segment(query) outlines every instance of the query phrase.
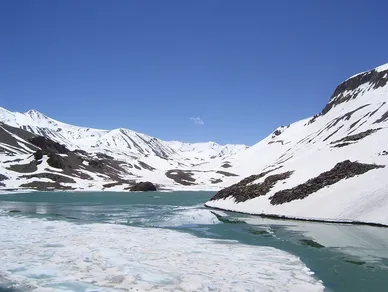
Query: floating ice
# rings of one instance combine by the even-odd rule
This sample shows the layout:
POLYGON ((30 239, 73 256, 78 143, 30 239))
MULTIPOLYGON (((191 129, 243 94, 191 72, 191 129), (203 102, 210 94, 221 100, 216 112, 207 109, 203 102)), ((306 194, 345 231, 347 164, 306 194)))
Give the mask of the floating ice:
POLYGON ((206 239, 175 231, 155 228, 141 228, 110 224, 91 224, 83 225, 57 221, 0 216, 0 253, 2 260, 0 268, 0 277, 6 281, 16 283, 21 287, 29 287, 28 290, 45 291, 133 291, 196 291, 323 291, 323 284, 311 276, 312 272, 295 256, 271 247, 262 247, 237 244, 229 244, 225 241, 206 239))

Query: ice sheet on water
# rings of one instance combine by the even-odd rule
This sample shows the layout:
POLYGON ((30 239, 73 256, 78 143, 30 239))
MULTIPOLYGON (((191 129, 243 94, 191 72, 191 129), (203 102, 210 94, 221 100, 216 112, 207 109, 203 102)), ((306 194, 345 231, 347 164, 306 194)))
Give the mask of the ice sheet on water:
POLYGON ((130 211, 112 213, 104 216, 110 218, 106 222, 115 223, 120 223, 124 224, 128 223, 130 225, 152 227, 178 227, 188 225, 204 225, 221 223, 209 209, 201 208, 203 205, 186 207, 165 205, 167 206, 159 206, 156 208, 147 207, 130 209, 130 211))
POLYGON ((141 228, 110 224, 97 224, 79 225, 67 222, 0 216, 0 249, 2 253, 2 264, 0 268, 0 276, 10 281, 38 291, 135 291, 223 291, 323 291, 323 285, 311 275, 311 271, 295 256, 274 248, 231 244, 226 241, 206 239, 170 230, 149 228, 141 228))

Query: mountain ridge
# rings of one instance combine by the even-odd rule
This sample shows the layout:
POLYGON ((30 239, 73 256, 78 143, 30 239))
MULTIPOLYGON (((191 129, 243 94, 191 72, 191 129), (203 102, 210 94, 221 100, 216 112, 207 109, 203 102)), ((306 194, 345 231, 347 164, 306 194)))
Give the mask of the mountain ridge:
POLYGON ((209 207, 252 214, 325 221, 360 222, 388 225, 388 215, 385 211, 388 207, 388 184, 385 179, 388 174, 388 157, 387 153, 388 137, 388 65, 386 64, 369 71, 358 74, 343 82, 336 88, 328 103, 321 112, 309 118, 295 122, 286 127, 282 127, 245 151, 233 157, 234 167, 230 169, 241 176, 230 179, 231 186, 218 194, 205 204, 209 207), (356 170, 347 176, 340 173, 352 169, 356 170), (251 178, 241 182, 241 177, 251 178))

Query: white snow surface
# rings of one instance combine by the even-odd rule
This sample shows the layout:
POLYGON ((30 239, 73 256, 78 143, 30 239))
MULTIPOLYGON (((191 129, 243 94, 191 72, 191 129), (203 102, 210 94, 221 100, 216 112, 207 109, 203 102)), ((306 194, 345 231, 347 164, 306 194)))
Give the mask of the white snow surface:
POLYGON ((8 250, 2 256, 2 264, 0 268, 0 278, 5 282, 18 283, 18 288, 44 292, 65 291, 99 291, 103 292, 120 291, 299 291, 324 291, 324 286, 320 281, 313 277, 313 273, 296 256, 271 247, 262 247, 236 244, 232 241, 205 239, 175 231, 162 229, 130 227, 112 224, 86 224, 82 225, 65 222, 23 218, 17 217, 0 216, 0 250, 8 250))
MULTIPOLYGON (((388 86, 374 88, 373 84, 366 83, 351 91, 345 92, 344 96, 359 92, 357 97, 336 105, 325 114, 318 117, 314 121, 310 118, 294 123, 282 131, 280 135, 271 135, 261 141, 247 150, 234 156, 232 160, 234 166, 229 170, 244 177, 281 167, 253 183, 260 183, 270 175, 290 171, 294 171, 290 178, 279 182, 265 195, 244 202, 236 203, 233 197, 207 202, 207 206, 228 210, 256 214, 263 214, 283 216, 304 219, 314 219, 334 221, 355 221, 388 225, 388 183, 386 179, 388 175, 388 155, 384 155, 384 151, 388 151, 388 118, 383 120, 388 111, 388 86), (362 163, 382 165, 386 168, 372 170, 364 174, 340 181, 330 186, 323 188, 301 200, 297 200, 279 205, 271 205, 269 198, 279 191, 295 187, 333 168, 336 164, 345 160, 356 161, 362 163), (362 139, 354 142, 347 146, 338 148, 334 146, 343 142, 336 142, 342 138, 367 131, 375 128, 377 131, 362 139)), ((384 65, 377 70, 388 70, 388 65, 384 65)), ((236 183, 241 179, 237 177, 230 180, 236 183)))

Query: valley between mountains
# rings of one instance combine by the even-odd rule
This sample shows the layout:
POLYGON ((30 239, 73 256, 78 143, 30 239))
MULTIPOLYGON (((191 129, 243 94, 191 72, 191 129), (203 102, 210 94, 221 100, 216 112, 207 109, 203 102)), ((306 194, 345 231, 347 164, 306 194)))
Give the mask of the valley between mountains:
POLYGON ((12 112, 0 107, 0 188, 4 190, 26 189, 45 190, 96 190, 117 191, 130 190, 134 184, 143 181, 150 181, 160 190, 215 190, 219 192, 205 204, 209 207, 239 212, 331 221, 374 223, 388 225, 388 139, 388 64, 353 76, 339 85, 321 112, 287 126, 279 127, 265 139, 250 147, 243 145, 219 145, 215 143, 186 143, 175 141, 165 141, 126 129, 104 130, 75 126, 57 121, 35 110, 24 113, 12 112))

